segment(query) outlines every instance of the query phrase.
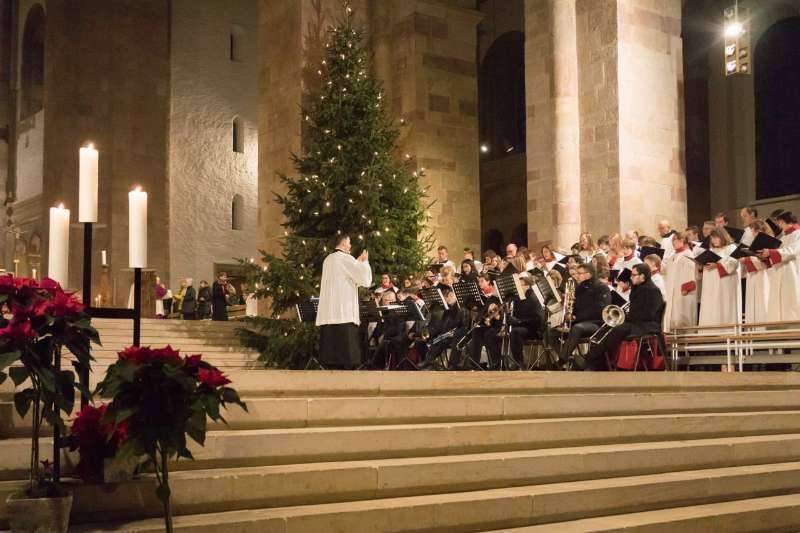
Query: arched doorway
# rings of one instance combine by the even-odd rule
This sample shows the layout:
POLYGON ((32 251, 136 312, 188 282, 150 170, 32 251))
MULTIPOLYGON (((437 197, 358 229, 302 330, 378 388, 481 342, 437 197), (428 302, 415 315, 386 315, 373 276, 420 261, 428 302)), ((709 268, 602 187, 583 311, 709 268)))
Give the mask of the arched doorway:
MULTIPOLYGON (((479 69, 479 129, 481 158, 480 169, 481 197, 481 228, 496 228, 500 233, 511 236, 515 228, 527 221, 526 184, 526 139, 524 33, 517 31, 508 31, 496 38, 486 52, 479 69)), ((482 243, 483 249, 496 247, 498 243, 490 242, 485 237, 493 232, 486 232, 482 243)), ((527 240, 526 236, 518 244, 525 245, 527 240)))
POLYGON ((797 176, 800 160, 800 99, 797 94, 800 87, 800 17, 792 17, 780 21, 771 26, 760 38, 755 49, 754 60, 754 85, 756 120, 756 198, 761 199, 770 198, 800 193, 800 180, 797 176))
POLYGON ((35 4, 30 10, 27 15, 23 32, 20 77, 21 90, 20 95, 20 110, 22 120, 31 116, 43 108, 44 84, 45 29, 45 13, 41 4, 35 4))

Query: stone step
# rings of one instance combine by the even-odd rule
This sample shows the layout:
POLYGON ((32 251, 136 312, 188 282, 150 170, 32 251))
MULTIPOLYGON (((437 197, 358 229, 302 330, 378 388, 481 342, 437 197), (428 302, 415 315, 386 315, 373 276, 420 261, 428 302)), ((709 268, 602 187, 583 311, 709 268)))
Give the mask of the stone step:
MULTIPOLYGON (((178 462, 176 468, 183 469, 226 468, 312 462, 365 460, 371 459, 421 457, 528 450, 600 444, 665 441, 669 440, 800 433, 800 411, 774 412, 675 414, 636 416, 562 418, 552 419, 368 426, 209 431, 203 448, 190 441, 189 447, 196 460, 178 462)), ((23 438, 10 438, 0 441, 0 479, 22 479, 27 468, 29 440, 23 438)), ((51 446, 47 438, 43 445, 51 446)))
MULTIPOLYGON (((175 518, 176 530, 198 532, 227 530, 293 533, 339 532, 468 531, 514 527, 571 520, 601 515, 617 514, 789 494, 799 490, 796 481, 800 475, 800 463, 787 463, 698 470, 463 492, 264 509, 255 509, 183 516, 175 518)), ((73 532, 110 531, 140 532, 161 530, 164 523, 156 518, 137 522, 97 524, 70 528, 73 532)))
MULTIPOLYGON (((171 477, 174 507, 180 514, 327 503, 346 501, 467 491, 668 472, 787 462, 800 457, 800 434, 591 446, 543 450, 421 458, 398 459, 174 472, 171 477)), ((73 523, 119 519, 137 519, 160 515, 161 505, 152 494, 153 478, 147 475, 143 479, 115 486, 113 491, 98 485, 74 485, 73 523)), ((24 486, 24 481, 0 481, 0 502, 5 502, 6 496, 24 486)), ((0 523, 6 518, 0 503, 0 523)))
POLYGON ((800 527, 800 494, 786 494, 777 496, 739 500, 607 516, 517 528, 487 531, 483 533, 551 533, 555 530, 559 533, 599 533, 623 531, 633 533, 662 533, 691 532, 701 533, 712 532, 739 533, 773 531, 797 531, 800 527))
MULTIPOLYGON (((248 413, 235 408, 224 414, 229 425, 210 423, 211 429, 255 429, 345 426, 500 420, 683 413, 797 410, 800 406, 800 390, 778 390, 760 392, 749 396, 730 391, 712 392, 674 392, 599 394, 497 395, 446 396, 289 398, 243 397, 248 405, 248 413)), ((29 432, 28 424, 13 412, 13 402, 0 400, 0 436, 22 436, 29 432)))

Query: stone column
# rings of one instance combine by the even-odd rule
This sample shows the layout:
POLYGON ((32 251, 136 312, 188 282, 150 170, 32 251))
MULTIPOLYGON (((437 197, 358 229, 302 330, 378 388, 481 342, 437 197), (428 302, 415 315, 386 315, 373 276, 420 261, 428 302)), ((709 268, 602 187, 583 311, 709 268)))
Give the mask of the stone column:
POLYGON ((535 249, 548 241, 561 246, 569 246, 576 238, 581 229, 581 203, 579 141, 578 70, 576 42, 575 0, 525 0, 526 47, 525 52, 526 86, 527 161, 528 165, 527 181, 529 245, 535 249))
POLYGON ((459 6, 456 2, 428 0, 382 0, 369 3, 373 8, 371 23, 376 72, 384 84, 393 118, 405 120, 405 125, 401 126, 400 153, 410 155, 417 167, 426 169, 422 184, 429 187, 429 201, 436 201, 430 210, 429 229, 434 233, 436 243, 448 245, 454 258, 460 257, 460 247, 467 245, 477 249, 480 242, 480 214, 477 100, 476 27, 482 16, 479 12, 459 6))

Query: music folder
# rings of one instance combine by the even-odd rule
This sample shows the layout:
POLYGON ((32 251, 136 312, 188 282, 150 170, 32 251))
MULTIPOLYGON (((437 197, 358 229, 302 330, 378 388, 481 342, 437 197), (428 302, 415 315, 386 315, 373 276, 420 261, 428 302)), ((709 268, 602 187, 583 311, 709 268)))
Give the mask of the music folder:
POLYGON ((740 259, 746 257, 751 257, 758 255, 748 247, 744 245, 740 244, 731 254, 731 258, 740 259))
POLYGON ((716 263, 723 258, 710 250, 706 250, 695 257, 690 257, 693 261, 700 265, 705 265, 711 263, 716 263))
POLYGON ((613 290, 611 292, 611 304, 621 307, 627 304, 628 303, 617 291, 613 290))
POLYGON ((782 241, 763 232, 759 232, 753 240, 749 248, 754 252, 758 252, 765 249, 778 249, 782 247, 782 241))

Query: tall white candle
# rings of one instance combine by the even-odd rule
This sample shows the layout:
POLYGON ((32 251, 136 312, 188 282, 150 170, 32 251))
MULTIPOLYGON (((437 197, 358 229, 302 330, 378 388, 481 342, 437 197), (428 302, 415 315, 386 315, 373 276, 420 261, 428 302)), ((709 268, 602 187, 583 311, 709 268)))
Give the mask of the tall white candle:
POLYGON ((106 266, 107 264, 107 251, 105 250, 101 250, 101 264, 102 266, 106 266))
POLYGON ((50 207, 49 237, 48 276, 62 285, 66 286, 68 282, 68 259, 70 211, 60 204, 59 207, 50 207))
POLYGON ((92 143, 87 146, 79 149, 79 222, 97 222, 98 218, 98 152, 94 147, 92 143))
POLYGON ((147 268, 147 193, 143 191, 140 186, 129 192, 129 268, 147 268))

